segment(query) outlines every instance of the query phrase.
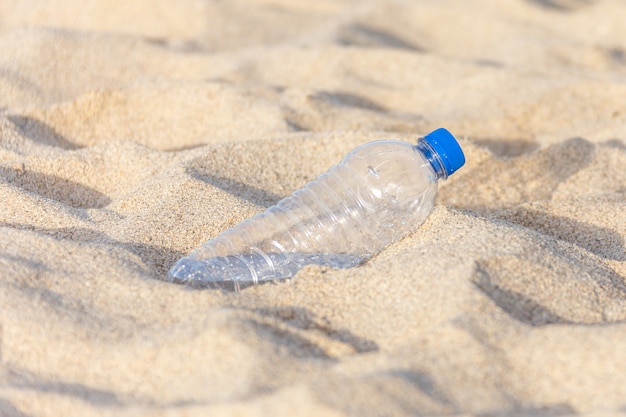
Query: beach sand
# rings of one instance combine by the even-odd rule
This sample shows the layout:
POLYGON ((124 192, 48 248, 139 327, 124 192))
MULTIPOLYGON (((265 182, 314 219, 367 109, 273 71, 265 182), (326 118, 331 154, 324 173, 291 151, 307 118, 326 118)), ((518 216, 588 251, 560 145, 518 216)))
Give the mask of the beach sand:
POLYGON ((545 416, 626 414, 626 3, 620 0, 332 1, 301 2, 284 0, 213 1, 7 0, 0 8, 0 416, 6 417, 63 416, 545 416), (310 266, 289 282, 251 287, 237 293, 192 289, 166 282, 167 269, 179 258, 226 229, 267 208, 328 169, 358 144, 385 138, 409 141, 442 125, 457 135, 466 155, 467 165, 441 185, 435 209, 417 233, 395 243, 359 268, 340 270, 310 266))

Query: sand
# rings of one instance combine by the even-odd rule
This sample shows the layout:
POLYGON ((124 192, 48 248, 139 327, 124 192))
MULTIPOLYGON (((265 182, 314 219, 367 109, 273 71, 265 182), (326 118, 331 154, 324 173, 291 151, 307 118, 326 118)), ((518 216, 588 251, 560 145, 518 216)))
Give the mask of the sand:
POLYGON ((148 1, 8 0, 0 6, 0 413, 4 417, 65 416, 515 416, 614 415, 626 412, 626 5, 620 0, 332 1, 301 2, 284 0, 152 2, 148 1), (435 209, 419 231, 387 248, 361 267, 345 270, 308 266, 289 282, 251 287, 237 293, 192 289, 166 282, 166 271, 179 258, 215 235, 268 207, 328 169, 358 144, 384 138, 410 141, 442 125, 458 136, 468 164, 441 185, 435 209))

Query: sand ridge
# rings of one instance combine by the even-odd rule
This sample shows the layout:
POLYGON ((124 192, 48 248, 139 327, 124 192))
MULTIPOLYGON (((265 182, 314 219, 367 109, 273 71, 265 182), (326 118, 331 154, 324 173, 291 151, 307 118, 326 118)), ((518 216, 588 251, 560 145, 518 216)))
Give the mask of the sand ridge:
POLYGON ((19 0, 0 5, 0 295, 0 416, 219 416, 600 415, 626 413, 626 156, 626 25, 626 4, 616 0, 478 0, 470 6, 462 1, 328 1, 301 3, 285 0, 215 2, 192 0, 163 4, 145 1, 42 2, 19 0), (458 135, 468 164, 441 185, 435 209, 418 232, 394 244, 363 265, 346 271, 307 266, 291 282, 250 287, 239 293, 198 291, 165 282, 166 271, 176 260, 210 238, 270 206, 325 171, 360 143, 386 138, 410 141, 441 125, 458 135))

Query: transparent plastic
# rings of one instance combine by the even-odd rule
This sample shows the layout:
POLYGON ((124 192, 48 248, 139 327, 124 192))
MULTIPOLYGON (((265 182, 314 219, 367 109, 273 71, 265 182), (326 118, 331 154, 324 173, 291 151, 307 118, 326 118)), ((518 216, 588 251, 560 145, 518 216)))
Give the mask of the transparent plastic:
POLYGON ((447 175, 440 157, 422 137, 416 145, 398 141, 377 141, 359 146, 347 155, 339 164, 265 211, 246 220, 209 241, 176 263, 169 272, 169 281, 200 287, 215 287, 238 290, 248 285, 291 278, 304 266, 312 264, 338 268, 347 268, 359 265, 392 243, 415 231, 427 217, 434 204, 438 179, 445 179, 447 175))

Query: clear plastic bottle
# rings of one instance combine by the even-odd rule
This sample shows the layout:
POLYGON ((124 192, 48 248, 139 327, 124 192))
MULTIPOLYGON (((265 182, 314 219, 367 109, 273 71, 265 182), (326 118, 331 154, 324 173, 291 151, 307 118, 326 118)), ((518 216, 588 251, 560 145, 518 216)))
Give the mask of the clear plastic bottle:
POLYGON ((180 259, 169 271, 169 280, 198 287, 215 287, 238 290, 248 285, 293 277, 304 265, 314 264, 338 268, 346 268, 359 265, 392 243, 415 231, 426 218, 434 205, 438 180, 447 178, 464 164, 465 158, 457 141, 447 130, 440 128, 419 139, 417 145, 391 140, 373 142, 359 146, 348 154, 339 164, 265 211, 250 218, 210 240, 187 256, 180 259))

